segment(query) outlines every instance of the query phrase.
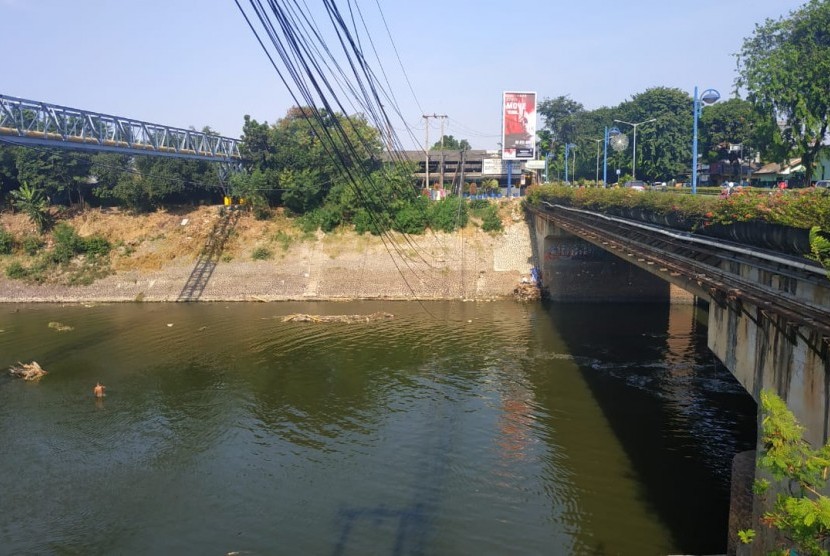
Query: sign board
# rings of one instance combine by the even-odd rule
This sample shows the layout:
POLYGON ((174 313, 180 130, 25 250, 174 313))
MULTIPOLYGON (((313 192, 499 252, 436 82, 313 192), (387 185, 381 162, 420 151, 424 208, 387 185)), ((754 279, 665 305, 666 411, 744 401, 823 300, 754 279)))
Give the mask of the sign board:
POLYGON ((536 130, 536 92, 504 92, 502 107, 502 159, 509 160, 526 160, 535 158, 536 130))
POLYGON ((545 170, 545 160, 528 160, 525 164, 525 169, 530 170, 545 170))
MULTIPOLYGON (((481 175, 504 175, 507 171, 507 165, 500 159, 483 158, 482 161, 482 166, 481 175)), ((521 174, 521 164, 517 163, 513 163, 513 174, 521 174)))

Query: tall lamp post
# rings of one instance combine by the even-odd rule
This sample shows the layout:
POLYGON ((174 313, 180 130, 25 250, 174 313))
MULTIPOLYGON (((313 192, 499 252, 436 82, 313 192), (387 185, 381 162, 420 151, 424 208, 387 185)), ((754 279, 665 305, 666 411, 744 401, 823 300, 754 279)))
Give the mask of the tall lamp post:
POLYGON ((568 169, 568 161, 569 155, 571 150, 575 150, 576 145, 572 143, 566 143, 565 146, 565 182, 567 183, 569 182, 568 169))
POLYGON ((637 127, 644 124, 649 123, 656 121, 656 117, 642 122, 633 123, 616 119, 615 118, 614 122, 621 123, 629 125, 633 127, 633 136, 632 169, 632 180, 636 180, 636 141, 637 127))
POLYGON ((704 90, 702 94, 698 97, 698 87, 694 86, 693 111, 693 132, 692 155, 692 194, 696 194, 697 184, 698 132, 698 119, 702 110, 702 105, 707 105, 712 104, 718 101, 720 97, 719 91, 712 89, 704 90))
POLYGON ((604 130, 603 172, 603 187, 607 187, 607 154, 608 144, 611 137, 615 136, 620 134, 620 130, 615 127, 610 128, 610 129, 606 126, 604 130))

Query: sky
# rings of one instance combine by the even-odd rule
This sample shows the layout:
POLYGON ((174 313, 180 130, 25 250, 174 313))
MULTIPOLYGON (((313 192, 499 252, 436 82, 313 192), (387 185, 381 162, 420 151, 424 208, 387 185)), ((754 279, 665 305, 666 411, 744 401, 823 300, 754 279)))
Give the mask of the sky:
MULTIPOLYGON (((566 95, 590 109, 618 104, 654 86, 665 86, 686 90, 716 88, 725 99, 733 95, 737 54, 744 39, 767 18, 777 19, 804 4, 804 0, 632 0, 526 1, 456 0, 351 0, 362 12, 377 55, 366 55, 378 75, 385 72, 400 115, 393 123, 405 148, 424 148, 426 114, 446 114, 444 133, 468 141, 476 149, 497 149, 500 138, 502 91, 536 91, 540 100, 566 95)), ((232 0, 0 0, 0 94, 53 103, 184 128, 209 126, 225 136, 239 137, 244 115, 273 124, 295 103, 232 0)), ((440 119, 430 119, 430 144, 440 138, 440 119)), ((314 14, 322 0, 305 0, 314 14)), ((350 0, 336 0, 344 12, 350 0)))

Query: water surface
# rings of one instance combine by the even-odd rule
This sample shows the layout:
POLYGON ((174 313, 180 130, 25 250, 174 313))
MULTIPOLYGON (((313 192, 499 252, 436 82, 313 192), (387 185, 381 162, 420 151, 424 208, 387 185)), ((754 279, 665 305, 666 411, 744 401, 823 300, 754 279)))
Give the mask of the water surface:
POLYGON ((572 305, 526 305, 514 303, 352 303, 210 304, 125 304, 94 306, 10 305, 0 307, 0 369, 19 361, 37 360, 50 374, 37 384, 0 378, 0 554, 224 554, 234 551, 262 554, 626 554, 712 553, 725 552, 731 456, 754 445, 755 405, 705 348, 705 330, 692 306, 572 305), (394 320, 354 325, 283 323, 288 313, 366 314, 381 310, 394 313, 394 320), (108 386, 106 399, 96 402, 91 393, 97 380, 108 386), (75 327, 62 333, 48 326, 51 321, 75 327))

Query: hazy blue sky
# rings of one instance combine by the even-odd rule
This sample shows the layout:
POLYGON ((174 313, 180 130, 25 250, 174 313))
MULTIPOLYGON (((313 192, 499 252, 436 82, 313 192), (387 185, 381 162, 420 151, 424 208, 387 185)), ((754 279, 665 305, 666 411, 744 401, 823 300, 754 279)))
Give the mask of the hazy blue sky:
MULTIPOLYGON (((469 140, 474 148, 498 148, 502 90, 537 90, 540 100, 565 94, 591 108, 617 104, 653 86, 671 86, 691 92, 694 86, 717 88, 725 98, 731 95, 735 73, 735 53, 757 23, 786 14, 804 3, 800 0, 700 0, 693 2, 662 0, 491 1, 487 0, 351 0, 360 4, 409 131, 399 122, 395 128, 408 147, 424 141, 423 112, 449 115, 446 133, 469 140), (378 12, 379 1, 418 102, 409 90, 378 12)), ((239 136, 244 114, 271 122, 283 115, 293 103, 232 0, 0 0, 2 70, 0 93, 183 127, 208 125, 226 135, 239 136)), ((436 122, 430 132, 431 142, 440 135, 436 122)), ((320 0, 305 0, 314 7, 320 0)), ((338 2, 346 10, 347 0, 338 2)))

